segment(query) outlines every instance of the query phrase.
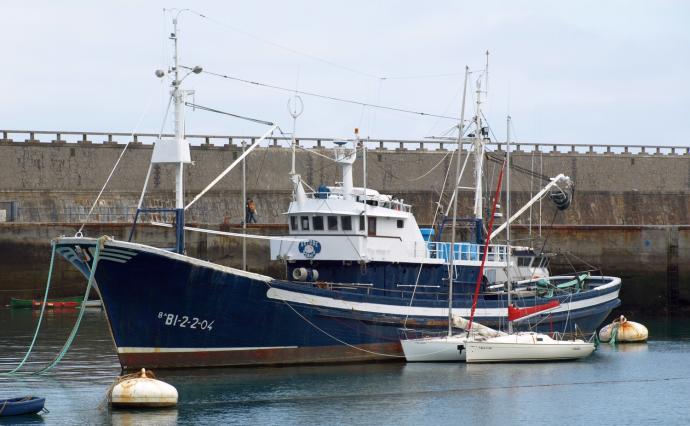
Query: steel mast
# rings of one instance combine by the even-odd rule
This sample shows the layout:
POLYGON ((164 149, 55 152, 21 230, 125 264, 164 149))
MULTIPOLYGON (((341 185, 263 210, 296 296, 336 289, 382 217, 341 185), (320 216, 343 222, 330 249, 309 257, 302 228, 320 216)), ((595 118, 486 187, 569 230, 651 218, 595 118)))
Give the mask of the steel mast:
MULTIPOLYGON (((473 144, 475 159, 475 196, 474 215, 476 219, 483 220, 483 189, 482 174, 484 158, 484 151, 483 128, 481 114, 481 102, 482 86, 481 88, 482 75, 477 79, 476 86, 476 108, 474 120, 475 122, 475 135, 473 144)), ((484 79, 488 89, 488 59, 489 53, 487 50, 486 55, 486 67, 484 71, 484 79)), ((477 230, 478 235, 481 230, 477 230)))
MULTIPOLYGON (((178 152, 181 150, 184 143, 184 126, 183 107, 185 92, 180 89, 181 81, 179 77, 178 27, 178 22, 177 18, 182 11, 179 11, 173 20, 174 31, 171 35, 174 45, 174 77, 172 94, 174 101, 174 137, 178 152)), ((184 252, 184 189, 183 161, 180 160, 177 164, 175 178, 175 212, 176 234, 176 252, 180 254, 184 252)))

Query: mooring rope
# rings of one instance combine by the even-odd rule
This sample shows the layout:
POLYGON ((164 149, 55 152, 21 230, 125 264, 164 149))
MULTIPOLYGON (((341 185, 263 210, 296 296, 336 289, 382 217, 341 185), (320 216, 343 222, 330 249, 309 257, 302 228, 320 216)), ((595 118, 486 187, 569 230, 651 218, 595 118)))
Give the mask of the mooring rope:
MULTIPOLYGON (((44 374, 56 366, 62 359, 69 349, 75 339, 86 309, 85 305, 94 281, 96 271, 100 256, 100 252, 106 241, 109 237, 103 236, 97 240, 90 274, 85 293, 80 306, 79 314, 67 340, 58 354, 49 365, 35 372, 29 372, 25 374, 44 374)), ((54 268, 54 262, 56 250, 56 241, 51 241, 52 249, 50 267, 45 292, 37 325, 30 345, 25 355, 18 365, 13 369, 7 372, 0 373, 0 375, 8 375, 21 374, 19 371, 25 364, 33 350, 40 329, 46 306, 54 268)))
MULTIPOLYGON (((340 339, 324 330, 315 324, 299 312, 286 300, 282 300, 285 305, 286 305, 296 314, 303 320, 314 328, 328 337, 346 346, 356 350, 375 355, 393 358, 405 358, 404 355, 382 353, 373 351, 353 345, 340 339)), ((272 288, 269 282, 265 284, 270 288, 272 288)))
POLYGON ((118 376, 111 385, 107 388, 106 394, 104 398, 97 408, 102 409, 106 406, 110 406, 112 402, 112 392, 115 387, 120 383, 126 380, 134 379, 139 378, 145 378, 156 379, 156 376, 153 371, 142 368, 141 370, 134 373, 118 376))
POLYGON ((76 322, 67 340, 58 354, 50 364, 34 374, 45 374, 57 365, 68 351, 75 339, 86 309, 85 305, 87 300, 95 278, 95 275, 99 260, 101 248, 103 248, 108 237, 106 236, 102 236, 97 240, 90 273, 87 285, 76 322))
POLYGON ((54 240, 50 242, 52 247, 51 254, 51 258, 48 276, 42 305, 37 325, 30 345, 25 355, 18 365, 13 369, 7 372, 0 373, 0 375, 10 375, 14 374, 20 370, 28 359, 34 347, 40 329, 46 306, 52 278, 52 274, 54 269, 54 264, 56 249, 56 243, 54 240))

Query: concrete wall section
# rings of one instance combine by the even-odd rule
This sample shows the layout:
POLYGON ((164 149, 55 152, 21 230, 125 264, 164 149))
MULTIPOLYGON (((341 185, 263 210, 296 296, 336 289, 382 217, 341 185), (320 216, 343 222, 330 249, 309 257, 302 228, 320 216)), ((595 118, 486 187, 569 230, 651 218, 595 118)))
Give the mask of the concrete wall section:
MULTIPOLYGON (((543 185, 542 181, 519 172, 518 168, 552 176, 563 173, 572 177, 576 185, 576 201, 563 218, 557 217, 554 223, 599 224, 690 224, 690 158, 685 155, 518 153, 511 158, 516 166, 511 185, 514 191, 515 209, 543 185)), ((88 210, 123 148, 117 144, 80 144, 2 143, 0 147, 0 202, 16 202, 20 221, 79 221, 88 210)), ((455 169, 452 151, 371 150, 368 155, 367 186, 400 197, 413 204, 420 222, 431 222, 436 202, 447 205, 448 196, 441 197, 442 191, 448 193, 452 183, 446 179, 446 171, 455 169)), ((262 222, 285 223, 280 215, 290 200, 291 187, 288 178, 290 150, 278 147, 258 148, 247 160, 247 192, 257 202, 262 222)), ((133 212, 144 181, 152 149, 150 145, 131 144, 95 212, 97 221, 127 221, 133 212)), ((219 224, 228 216, 232 222, 242 217, 241 172, 239 167, 228 175, 189 212, 191 220, 219 224)), ((187 199, 191 199, 242 153, 238 146, 206 147, 193 147, 192 154, 195 165, 187 167, 185 173, 187 199)), ((297 157, 297 170, 314 189, 323 183, 331 185, 340 179, 336 166, 328 159, 300 150, 297 157)), ((149 183, 148 206, 172 206, 174 175, 170 166, 154 166, 149 183)), ((485 178, 486 194, 492 193, 495 186, 499 163, 489 161, 485 178)), ((472 203, 472 191, 464 191, 460 202, 463 213, 469 213, 472 203)), ((354 167, 355 185, 362 185, 361 160, 354 167)), ((460 185, 473 187, 472 174, 469 168, 460 185)), ((550 217, 549 206, 542 205, 542 217, 550 217)), ((327 149, 314 149, 318 154, 331 155, 327 149)))

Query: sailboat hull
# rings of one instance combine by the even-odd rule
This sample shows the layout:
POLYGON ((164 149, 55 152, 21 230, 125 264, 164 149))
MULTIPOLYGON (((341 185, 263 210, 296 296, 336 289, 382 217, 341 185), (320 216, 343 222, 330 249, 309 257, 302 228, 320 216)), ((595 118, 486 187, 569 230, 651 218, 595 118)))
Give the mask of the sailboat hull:
MULTIPOLYGON (((404 326, 430 330, 447 330, 447 302, 441 297, 410 302, 410 298, 401 298, 400 293, 375 295, 371 292, 279 280, 203 261, 145 245, 110 240, 105 243, 97 266, 96 282, 122 366, 127 369, 143 367, 170 368, 217 366, 268 365, 378 361, 399 361, 404 359, 398 332, 404 326)), ((583 298, 573 297, 572 303, 578 305, 569 314, 556 312, 545 326, 561 330, 564 324, 577 324, 579 328, 594 330, 618 303, 619 284, 583 298)), ((97 240, 89 238, 61 238, 57 244, 57 251, 86 275, 92 264, 97 240)), ((477 320, 488 325, 505 321, 505 301, 484 301, 478 311, 477 320)), ((468 316, 471 302, 469 295, 454 300, 454 313, 468 316)))
POLYGON ((534 333, 522 333, 515 335, 503 336, 483 341, 470 341, 465 344, 467 353, 466 358, 466 363, 530 362, 559 361, 577 360, 589 356, 595 349, 594 344, 578 340, 553 340, 547 336, 534 333))
POLYGON ((457 335, 450 336, 410 339, 401 339, 401 345, 406 361, 411 362, 461 362, 465 361, 466 355, 465 344, 467 339, 463 336, 457 335))

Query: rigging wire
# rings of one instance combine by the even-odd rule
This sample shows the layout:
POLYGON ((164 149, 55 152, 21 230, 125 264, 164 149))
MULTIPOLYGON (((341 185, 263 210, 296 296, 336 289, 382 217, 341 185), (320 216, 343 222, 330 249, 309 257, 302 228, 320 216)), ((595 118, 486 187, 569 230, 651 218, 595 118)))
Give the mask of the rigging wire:
MULTIPOLYGON (((283 87, 271 84, 254 81, 215 72, 204 70, 201 72, 207 74, 221 78, 253 85, 296 94, 315 97, 328 100, 380 109, 428 117, 432 117, 451 120, 457 120, 457 117, 443 115, 411 110, 395 107, 374 104, 355 100, 336 97, 335 96, 325 95, 313 92, 302 91, 283 87)), ((182 68, 191 70, 193 68, 185 66, 179 66, 182 68)))
MULTIPOLYGON (((443 186, 441 186, 441 192, 438 199, 436 203, 436 207, 434 210, 434 216, 431 221, 431 225, 434 226, 436 225, 436 219, 438 215, 439 210, 442 210, 441 205, 441 201, 446 188, 446 184, 448 181, 448 176, 450 173, 451 166, 453 163, 453 157, 458 150, 458 156, 457 161, 460 161, 460 149, 451 151, 450 163, 446 169, 446 175, 443 180, 443 186)), ((419 284, 419 279, 422 275, 422 268, 424 268, 424 263, 419 264, 419 272, 417 272, 417 277, 415 280, 414 287, 412 290, 412 295, 410 295, 410 302, 409 306, 411 307, 414 300, 414 297, 417 292, 417 288, 419 284)), ((402 325, 407 329, 407 320, 409 317, 408 313, 405 317, 405 321, 402 325)))
MULTIPOLYGON (((510 169, 518 172, 541 180, 546 182, 550 182, 551 178, 550 177, 533 171, 525 167, 520 166, 513 164, 510 169)), ((492 154, 487 150, 486 155, 488 160, 495 163, 501 163, 504 161, 505 155, 492 154)))
POLYGON ((445 159, 455 151, 449 151, 433 166, 426 172, 421 175, 411 179, 409 179, 396 175, 390 171, 385 169, 380 165, 376 163, 378 168, 383 169, 384 173, 385 173, 398 180, 406 182, 414 182, 422 179, 426 177, 445 161, 445 159))
POLYGON ((194 109, 199 109, 205 111, 226 115, 240 119, 249 121, 270 126, 272 126, 275 124, 273 122, 252 118, 231 113, 204 106, 189 102, 185 102, 185 105, 194 109))
POLYGON ((120 162, 124 156, 129 146, 131 140, 133 140, 136 133, 148 113, 154 98, 152 93, 143 111, 130 135, 130 137, 121 152, 98 194, 93 203, 85 218, 82 222, 75 236, 81 236, 84 227, 88 221, 102 195, 114 174, 120 162))
POLYGON ((272 46, 276 48, 326 64, 330 66, 344 70, 351 73, 375 79, 385 79, 385 78, 375 74, 361 70, 310 54, 269 40, 243 30, 207 16, 197 13, 201 17, 215 24, 253 39, 272 46))
POLYGON ((276 48, 300 56, 355 74, 374 79, 381 80, 411 80, 428 79, 459 76, 465 73, 443 73, 433 74, 411 75, 389 76, 378 75, 371 72, 349 66, 309 53, 278 43, 241 29, 200 13, 190 9, 189 11, 223 28, 243 35, 247 37, 276 48))

